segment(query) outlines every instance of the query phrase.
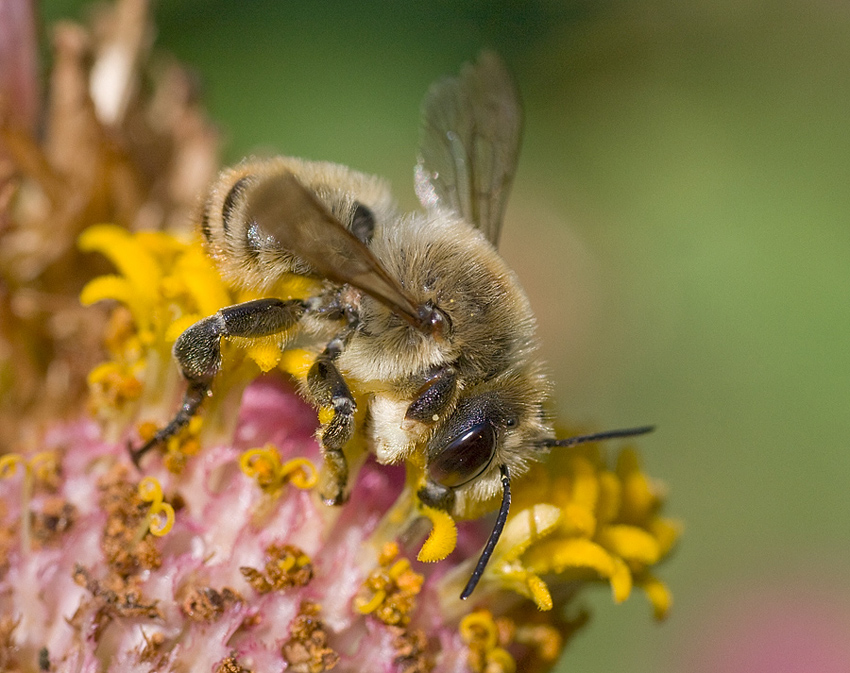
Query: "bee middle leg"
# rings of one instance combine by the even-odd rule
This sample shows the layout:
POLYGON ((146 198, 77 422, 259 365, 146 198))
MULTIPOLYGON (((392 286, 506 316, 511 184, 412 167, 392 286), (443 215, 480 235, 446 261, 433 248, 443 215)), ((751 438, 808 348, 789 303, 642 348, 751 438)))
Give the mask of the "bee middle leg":
POLYGON ((183 332, 176 341, 173 348, 173 354, 188 385, 180 410, 171 421, 140 448, 130 452, 136 465, 143 455, 181 430, 197 412, 204 399, 209 396, 212 383, 221 366, 221 338, 226 337, 262 337, 280 333, 294 326, 304 313, 305 305, 301 300, 284 301, 276 298, 265 298, 242 303, 221 309, 215 314, 199 321, 183 332))
POLYGON ((354 414, 356 410, 356 403, 348 385, 336 365, 335 360, 343 348, 349 331, 330 342, 310 368, 307 379, 309 393, 318 407, 330 410, 333 414, 331 418, 322 428, 321 441, 325 466, 321 494, 326 503, 333 505, 341 505, 347 497, 345 492, 349 475, 348 464, 343 449, 354 434, 354 414))

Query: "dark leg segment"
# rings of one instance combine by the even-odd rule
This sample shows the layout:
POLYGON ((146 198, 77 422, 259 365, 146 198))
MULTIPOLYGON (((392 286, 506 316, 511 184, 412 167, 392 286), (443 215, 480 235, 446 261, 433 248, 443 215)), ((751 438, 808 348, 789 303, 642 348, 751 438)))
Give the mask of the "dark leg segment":
POLYGON ((437 368, 431 372, 426 382, 419 390, 416 398, 407 409, 405 419, 409 421, 431 424, 439 420, 453 399, 456 391, 457 375, 455 369, 446 365, 437 368))
POLYGON ((150 440, 137 450, 131 450, 131 455, 136 465, 144 454, 181 430, 197 412, 202 402, 210 393, 211 385, 221 365, 221 337, 262 337, 285 331, 295 325, 304 312, 304 303, 299 300, 284 301, 274 298, 255 300, 221 309, 215 314, 196 323, 183 332, 174 344, 173 354, 188 385, 181 408, 169 424, 159 431, 150 440))
POLYGON ((339 505, 345 501, 345 490, 348 480, 348 465, 343 449, 354 433, 354 414, 356 407, 354 397, 334 361, 341 351, 350 332, 347 331, 329 343, 325 350, 316 360, 308 373, 308 388, 311 396, 318 407, 333 410, 333 416, 322 430, 321 442, 327 472, 325 482, 322 486, 322 497, 329 504, 339 505))

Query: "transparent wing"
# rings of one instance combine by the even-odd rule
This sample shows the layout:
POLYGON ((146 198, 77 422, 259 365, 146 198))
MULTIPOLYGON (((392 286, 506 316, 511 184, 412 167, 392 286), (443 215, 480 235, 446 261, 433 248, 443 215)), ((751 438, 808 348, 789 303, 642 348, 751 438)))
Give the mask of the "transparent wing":
POLYGON ((293 174, 284 172, 264 179, 254 186, 246 202, 245 217, 259 228, 264 235, 270 236, 283 248, 305 261, 322 276, 339 283, 347 283, 370 294, 413 325, 424 329, 425 310, 409 298, 395 279, 390 276, 368 248, 339 222, 313 193, 303 186, 293 174))
POLYGON ((429 89, 422 104, 419 157, 415 171, 416 189, 419 199, 426 208, 438 205, 452 209, 480 229, 494 245, 498 244, 507 199, 516 169, 522 130, 522 110, 516 85, 497 54, 485 51, 480 54, 476 63, 464 65, 459 76, 436 81, 429 89))

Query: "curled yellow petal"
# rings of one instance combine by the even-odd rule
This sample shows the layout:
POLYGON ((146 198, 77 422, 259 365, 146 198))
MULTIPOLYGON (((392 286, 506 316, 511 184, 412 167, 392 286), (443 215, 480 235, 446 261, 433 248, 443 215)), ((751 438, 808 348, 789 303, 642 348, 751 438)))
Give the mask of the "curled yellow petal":
POLYGON ((557 506, 541 503, 525 509, 518 512, 509 519, 504 529, 495 553, 497 558, 505 562, 511 562, 520 556, 533 544, 539 541, 556 529, 561 517, 561 511, 557 506))
POLYGON ((52 475, 58 470, 58 466, 56 453, 52 451, 42 451, 34 455, 29 461, 29 467, 33 472, 36 479, 42 481, 48 481, 52 475))
POLYGON ((155 301, 161 274, 160 268, 152 254, 142 246, 132 234, 122 227, 104 224, 92 226, 82 232, 78 239, 78 244, 81 250, 89 252, 99 252, 108 258, 118 269, 121 275, 129 281, 135 292, 151 303, 155 301))
POLYGON ((600 524, 606 524, 614 520, 619 513, 621 504, 621 485, 619 480, 615 474, 609 471, 605 470, 599 473, 599 498, 597 502, 596 517, 600 524))
POLYGON ((129 306, 133 301, 134 294, 132 286, 125 278, 115 275, 103 275, 95 278, 89 281, 83 288, 80 295, 80 302, 85 306, 91 305, 99 301, 109 299, 118 301, 129 306))
POLYGON ((658 542, 651 534, 640 528, 628 525, 612 525, 604 528, 596 538, 607 550, 628 561, 633 561, 649 565, 656 563, 660 557, 660 552, 658 542))
POLYGON ((575 456, 570 462, 570 467, 572 474, 572 490, 570 500, 590 511, 595 510, 599 492, 596 470, 589 460, 581 456, 575 456))
POLYGON ((638 586, 644 591, 652 606, 655 620, 663 620, 667 615, 672 603, 672 596, 670 591, 664 582, 651 575, 647 574, 637 582, 638 586))
POLYGON ((656 539, 658 543, 660 555, 662 557, 666 556, 672 549, 682 532, 683 526, 679 521, 661 518, 656 518, 649 524, 649 530, 656 539))
POLYGON ((203 317, 211 315, 223 307, 233 303, 220 276, 200 246, 193 246, 188 248, 180 260, 175 271, 175 276, 179 277, 203 317))
POLYGON ((613 561, 614 570, 609 578, 609 581, 615 603, 620 603, 626 600, 629 596, 631 592, 633 582, 631 572, 625 562, 619 558, 614 558, 613 561))
POLYGON ((624 449, 619 456, 617 463, 617 473, 622 483, 622 495, 621 514, 622 520, 637 524, 644 522, 657 508, 658 500, 647 477, 640 470, 639 460, 635 451, 628 449, 624 449))
POLYGON ((529 574, 527 581, 527 585, 533 599, 538 609, 542 611, 547 611, 552 609, 553 605, 553 599, 546 583, 538 576, 534 574, 529 574))
POLYGON ((569 536, 593 537, 596 530, 596 518, 593 513, 584 506, 577 503, 569 503, 562 509, 561 532, 569 536))
POLYGON ((422 505, 421 511, 432 523, 432 529, 419 552, 416 558, 421 562, 436 562, 444 559, 455 549, 457 542, 457 529, 454 521, 450 515, 446 512, 422 505))
POLYGON ((571 538, 567 539, 547 540, 530 548, 524 557, 526 567, 536 574, 540 575, 552 572, 559 573, 571 568, 582 568, 594 570, 603 577, 609 577, 615 572, 614 559, 604 548, 592 541, 582 538, 571 538))

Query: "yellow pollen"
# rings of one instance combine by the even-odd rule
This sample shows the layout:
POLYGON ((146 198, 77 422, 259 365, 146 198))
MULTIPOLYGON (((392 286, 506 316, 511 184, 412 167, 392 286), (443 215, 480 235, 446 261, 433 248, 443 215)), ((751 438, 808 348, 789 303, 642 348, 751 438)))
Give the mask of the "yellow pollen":
POLYGON ((326 425, 332 421, 335 415, 335 410, 331 407, 322 407, 318 412, 318 420, 321 425, 326 425))

